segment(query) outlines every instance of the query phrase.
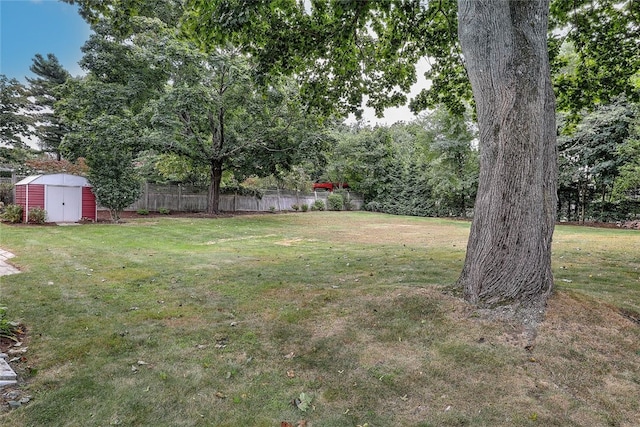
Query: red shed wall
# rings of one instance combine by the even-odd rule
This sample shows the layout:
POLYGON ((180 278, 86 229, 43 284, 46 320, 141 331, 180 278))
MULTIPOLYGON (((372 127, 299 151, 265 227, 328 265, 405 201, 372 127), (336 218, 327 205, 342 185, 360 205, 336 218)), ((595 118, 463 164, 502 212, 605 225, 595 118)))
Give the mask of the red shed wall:
POLYGON ((27 186, 25 185, 15 186, 15 204, 19 205, 24 207, 26 203, 26 190, 27 186))
POLYGON ((15 202, 23 207, 23 221, 27 222, 28 211, 32 208, 38 207, 44 209, 45 205, 44 195, 45 191, 45 186, 42 184, 29 184, 25 185, 16 186, 16 198, 15 202))
POLYGON ((97 208, 95 196, 92 191, 91 187, 82 187, 82 212, 81 217, 91 219, 95 221, 97 218, 97 208))
POLYGON ((30 184, 28 190, 28 207, 29 209, 37 207, 38 208, 45 209, 45 185, 41 184, 30 184))

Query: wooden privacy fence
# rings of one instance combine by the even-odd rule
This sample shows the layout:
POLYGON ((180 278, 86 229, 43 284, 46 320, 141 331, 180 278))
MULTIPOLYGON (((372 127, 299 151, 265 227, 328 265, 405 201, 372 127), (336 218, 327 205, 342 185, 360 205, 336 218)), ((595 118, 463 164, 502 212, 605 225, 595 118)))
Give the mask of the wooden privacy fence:
MULTIPOLYGON (((140 209, 145 209, 149 211, 158 211, 163 208, 171 211, 194 212, 202 212, 207 210, 207 192, 197 190, 189 186, 145 184, 142 196, 133 204, 125 210, 136 211, 140 209)), ((323 200, 326 207, 329 192, 323 191, 318 191, 311 193, 305 193, 281 190, 267 190, 262 198, 251 196, 228 194, 221 194, 219 209, 226 212, 247 211, 293 210, 292 206, 306 204, 310 207, 318 199, 323 200)), ((344 199, 349 201, 351 210, 361 210, 363 203, 362 198, 348 192, 344 194, 344 199)))

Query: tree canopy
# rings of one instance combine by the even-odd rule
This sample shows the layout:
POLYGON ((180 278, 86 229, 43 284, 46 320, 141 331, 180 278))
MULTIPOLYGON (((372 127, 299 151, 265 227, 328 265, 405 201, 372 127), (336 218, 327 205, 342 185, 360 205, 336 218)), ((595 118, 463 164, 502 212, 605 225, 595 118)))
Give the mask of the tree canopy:
POLYGON ((163 159, 190 164, 189 168, 209 170, 209 213, 218 212, 221 180, 224 169, 233 171, 238 178, 254 175, 262 176, 289 169, 305 159, 312 159, 326 141, 321 131, 321 123, 300 100, 298 86, 289 78, 272 79, 268 87, 256 85, 254 61, 232 45, 203 52, 188 40, 180 37, 176 25, 155 17, 139 16, 128 18, 126 36, 121 33, 121 28, 108 17, 94 24, 95 33, 83 48, 85 54, 80 64, 89 72, 86 77, 68 80, 64 88, 64 99, 57 104, 70 130, 62 146, 71 157, 86 156, 88 162, 104 149, 111 153, 113 147, 97 138, 106 123, 119 124, 112 129, 122 129, 126 122, 129 129, 119 142, 123 151, 134 155, 154 152, 164 155, 163 159))
POLYGON ((640 32, 640 2, 632 0, 617 1, 613 0, 582 0, 572 1, 554 0, 551 4, 551 25, 552 33, 550 44, 555 51, 554 78, 559 109, 570 111, 576 116, 582 109, 591 110, 596 106, 613 102, 618 96, 623 95, 631 102, 640 102, 640 44, 637 37, 640 32), (566 50, 564 55, 559 48, 564 44, 566 50))
POLYGON ((298 163, 317 154, 323 143, 318 120, 310 115, 299 99, 298 89, 294 82, 285 78, 272 82, 268 88, 262 88, 255 84, 253 60, 232 46, 222 47, 203 54, 187 42, 176 38, 169 28, 169 32, 153 31, 143 43, 145 52, 156 67, 166 69, 170 83, 151 104, 152 147, 189 159, 193 164, 208 167, 210 176, 209 205, 210 214, 218 211, 221 179, 224 170, 232 170, 239 179, 253 175, 262 176, 272 174, 279 170, 287 170, 298 163), (168 37, 158 42, 159 33, 168 37))
MULTIPOLYGON (((330 110, 357 112, 362 108, 362 98, 381 115, 386 107, 409 103, 415 112, 443 104, 456 113, 463 112, 472 95, 458 39, 457 0, 420 1, 412 0, 366 1, 354 0, 298 2, 294 0, 195 0, 158 2, 147 0, 63 0, 79 5, 81 13, 90 23, 98 22, 101 17, 110 16, 124 34, 131 30, 131 16, 158 16, 165 22, 182 21, 181 31, 205 50, 228 42, 248 52, 258 60, 260 77, 267 81, 271 75, 282 73, 295 74, 302 84, 307 99, 330 110), (405 94, 417 80, 415 65, 420 58, 427 58, 429 66, 425 76, 432 83, 411 100, 405 94)), ((577 117, 579 112, 610 101, 622 93, 633 103, 639 99, 640 71, 640 45, 636 42, 640 28, 640 4, 633 0, 580 0, 574 1, 552 0, 549 7, 549 36, 548 45, 559 109, 570 111, 577 117)))

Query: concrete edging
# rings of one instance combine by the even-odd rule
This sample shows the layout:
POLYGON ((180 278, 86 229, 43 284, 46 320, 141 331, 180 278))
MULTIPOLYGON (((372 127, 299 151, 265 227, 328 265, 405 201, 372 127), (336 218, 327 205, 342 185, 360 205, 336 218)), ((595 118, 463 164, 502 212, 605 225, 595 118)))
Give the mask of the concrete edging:
POLYGON ((20 273, 20 270, 8 263, 8 260, 15 256, 13 253, 0 249, 0 276, 3 276, 20 273))

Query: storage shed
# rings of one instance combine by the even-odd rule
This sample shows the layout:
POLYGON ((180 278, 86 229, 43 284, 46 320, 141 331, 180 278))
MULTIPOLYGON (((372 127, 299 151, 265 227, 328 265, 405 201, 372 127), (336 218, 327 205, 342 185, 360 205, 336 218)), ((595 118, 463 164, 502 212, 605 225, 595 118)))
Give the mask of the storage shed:
POLYGON ((38 175, 30 176, 17 183, 15 187, 15 203, 23 207, 23 221, 28 222, 29 210, 35 207, 45 209, 47 213, 46 222, 76 222, 83 218, 97 220, 97 203, 88 180, 80 176, 61 173, 57 174, 38 175))

